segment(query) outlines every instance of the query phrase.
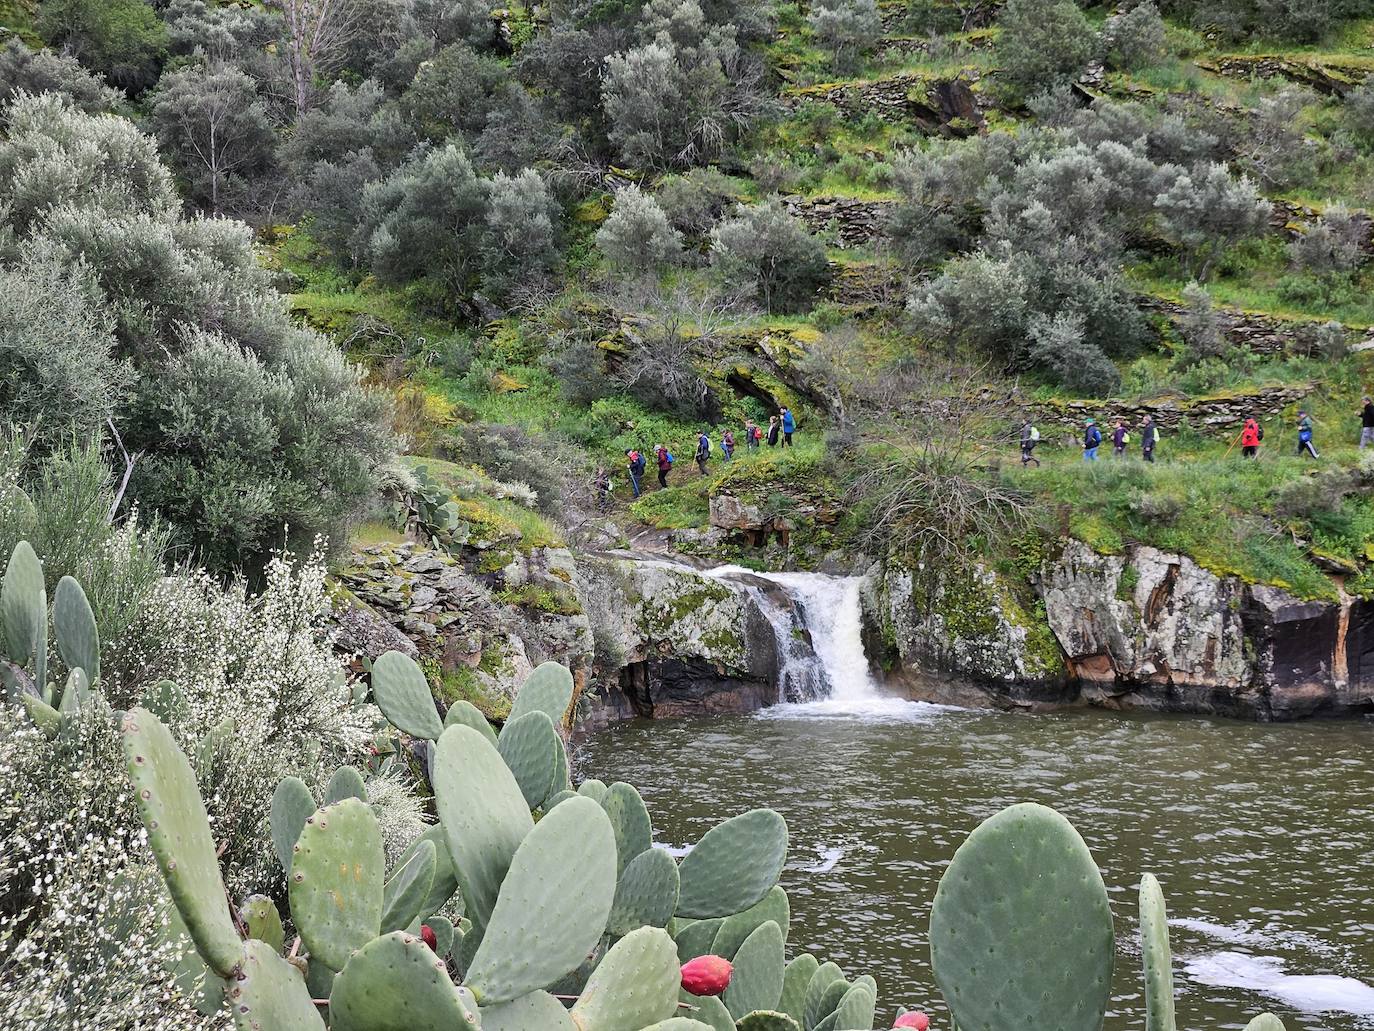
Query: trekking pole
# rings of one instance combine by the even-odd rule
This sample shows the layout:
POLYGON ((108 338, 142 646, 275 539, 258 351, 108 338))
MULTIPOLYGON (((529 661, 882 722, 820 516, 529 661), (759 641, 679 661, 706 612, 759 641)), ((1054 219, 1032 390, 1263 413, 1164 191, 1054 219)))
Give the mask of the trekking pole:
POLYGON ((1223 456, 1223 460, 1226 459, 1244 434, 1244 430, 1243 428, 1227 449, 1223 456))

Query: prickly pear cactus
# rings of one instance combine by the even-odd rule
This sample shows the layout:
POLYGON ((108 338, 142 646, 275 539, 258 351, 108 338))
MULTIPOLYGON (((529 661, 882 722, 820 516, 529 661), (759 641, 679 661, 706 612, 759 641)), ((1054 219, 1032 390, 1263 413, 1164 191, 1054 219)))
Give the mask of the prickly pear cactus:
POLYGON ((200 954, 215 972, 227 978, 243 958, 243 947, 231 921, 208 819, 190 764, 166 728, 148 711, 136 707, 125 715, 121 729, 128 770, 147 836, 170 894, 200 954))
POLYGON ((548 987, 576 969, 600 941, 616 891, 614 840, 608 820, 598 804, 588 799, 572 799, 547 814, 522 841, 513 858, 484 935, 464 980, 481 1004, 510 1002, 532 991, 548 987))
POLYGON ((421 841, 404 864, 400 864, 384 884, 381 929, 382 933, 405 929, 420 916, 433 883, 437 868, 437 850, 433 841, 421 841))
POLYGON ((1285 1026, 1281 1020, 1271 1013, 1265 1012, 1251 1019, 1246 1026, 1245 1031, 1285 1031, 1285 1026))
POLYGON ((316 810, 317 804, 308 787, 299 777, 288 776, 279 781, 274 791, 269 810, 269 827, 274 850, 284 871, 289 875, 291 868, 294 847, 306 822, 316 810))
POLYGON ((494 745, 497 743, 497 736, 486 716, 470 702, 461 699, 454 702, 449 708, 444 720, 444 727, 459 725, 468 726, 482 734, 494 745))
POLYGON ((374 938, 354 953, 336 977, 328 1000, 332 1031, 415 1031, 419 1028, 444 1028, 453 1031, 476 1031, 479 1025, 478 1010, 470 993, 454 985, 443 962, 419 937, 401 931, 374 938))
POLYGON ((354 798, 367 803, 366 785, 360 772, 352 767, 342 766, 332 775, 326 786, 323 805, 327 806, 348 798, 354 798))
POLYGON ((1100 1031, 1109 998, 1114 955, 1113 922, 1100 872, 1083 840, 1063 816, 1042 804, 1025 803, 1006 808, 980 825, 959 848, 941 880, 933 906, 930 933, 932 963, 937 981, 961 1031, 1000 1031, 1008 1026, 1053 1027, 1067 1031, 1100 1031))
POLYGON ((779 885, 775 885, 758 903, 744 911, 726 918, 722 922, 709 951, 713 954, 733 960, 737 951, 744 941, 758 926, 770 920, 776 923, 782 931, 785 944, 790 917, 790 906, 785 890, 779 885))
POLYGON ((572 700, 575 686, 571 673, 567 668, 555 662, 545 662, 533 671, 518 690, 507 722, 513 722, 530 711, 543 711, 557 727, 562 723, 572 700))
POLYGON ((28 541, 20 541, 14 547, 0 585, 0 623, 3 627, 5 654, 18 667, 25 667, 31 658, 35 664, 34 683, 40 693, 46 685, 47 621, 48 617, 46 591, 41 564, 28 541))
POLYGON ((292 917, 312 957, 337 972, 347 963, 349 955, 380 934, 385 863, 380 829, 370 806, 352 797, 318 810, 307 822, 296 844, 288 888, 292 917))
POLYGON ((779 926, 770 920, 757 927, 740 946, 734 958, 734 972, 722 999, 732 1015, 738 1020, 748 1013, 759 1010, 774 1010, 778 1005, 783 985, 785 964, 783 935, 779 926))
POLYGON ((653 839, 651 819, 641 796, 633 786, 618 781, 607 789, 600 801, 609 818, 615 834, 618 856, 617 863, 619 871, 623 871, 632 860, 652 847, 653 839))
POLYGON ((680 970, 675 949, 666 932, 656 928, 640 928, 623 937, 611 948, 593 973, 571 1012, 572 1018, 580 1031, 637 1031, 674 1016, 677 1009, 680 970))
POLYGON ((835 1031, 870 1031, 873 1025, 876 1005, 876 992, 866 984, 856 981, 845 994, 836 1008, 834 1025, 835 1031))
MULTIPOLYGON (((426 918, 437 912, 453 899, 458 890, 458 882, 442 826, 435 825, 426 830, 417 840, 410 845, 397 861, 398 867, 403 867, 426 842, 432 843, 435 850, 435 873, 429 892, 422 905, 419 914, 421 918, 426 918)), ((457 913, 462 914, 462 899, 457 899, 457 913)))
POLYGON ((250 937, 266 944, 274 950, 280 952, 284 944, 284 930, 279 912, 271 899, 262 895, 254 895, 246 899, 240 911, 250 937))
POLYGON ((714 1031, 736 1031, 736 1023, 723 1002, 718 996, 694 996, 684 990, 679 993, 679 1001, 692 1008, 688 1012, 691 1017, 707 1025, 714 1031))
POLYGON ((373 696, 386 718, 399 730, 414 737, 429 740, 438 740, 443 730, 427 680, 418 665, 409 656, 397 651, 389 651, 380 656, 373 664, 371 679, 373 696))
POLYGON ((242 956, 227 993, 236 1028, 244 1031, 324 1031, 325 1024, 314 1004, 300 971, 264 942, 250 939, 243 943, 242 956))
POLYGON ((1175 1004, 1173 984, 1172 959, 1164 897, 1156 878, 1148 873, 1143 876, 1139 891, 1139 915, 1146 1004, 1146 1031, 1175 1031, 1175 1004))
POLYGON ((561 752, 554 724, 544 712, 532 711, 516 719, 506 722, 498 739, 497 750, 515 777, 528 808, 535 809, 549 795, 560 772, 557 765, 561 752))
POLYGON ((809 1031, 830 1015, 847 988, 841 968, 832 962, 826 962, 818 967, 812 976, 807 988, 803 1010, 803 1026, 809 1031))
POLYGON ((777 1007, 778 1011, 785 1013, 799 1025, 804 1021, 807 991, 811 981, 819 968, 819 963, 814 955, 807 953, 797 956, 787 964, 784 973, 783 987, 777 1007))
POLYGON ((681 890, 678 912, 683 916, 698 918, 725 917, 746 909, 759 902, 778 881, 787 854, 787 829, 783 818, 772 810, 756 809, 731 818, 709 830, 680 863, 681 890))
POLYGON ((480 1014, 482 1031, 578 1031, 563 1003, 544 991, 535 991, 509 1003, 496 1006, 482 1006, 480 1014))
POLYGON ((685 918, 675 917, 676 930, 674 934, 674 939, 678 949, 680 962, 685 963, 695 958, 713 953, 713 944, 720 927, 723 923, 722 917, 706 920, 692 920, 685 918))
POLYGON ((676 908, 679 889, 679 879, 677 865, 671 856, 663 850, 651 848, 636 856, 624 869, 617 886, 614 904, 607 925, 607 932, 613 935, 623 935, 640 926, 666 927, 676 908))
POLYGON ((95 619, 85 592, 76 580, 64 575, 55 588, 53 603, 53 620, 59 654, 68 669, 82 669, 90 683, 97 683, 100 678, 100 641, 95 619))
POLYGON ((745 1015, 737 1024, 738 1031, 801 1031, 795 1020, 788 1014, 775 1011, 757 1011, 745 1015))
POLYGON ((496 903, 497 896, 517 848, 535 825, 518 784, 496 749, 481 733, 466 726, 453 726, 444 731, 438 742, 432 776, 441 823, 469 916, 478 929, 484 928, 496 903))

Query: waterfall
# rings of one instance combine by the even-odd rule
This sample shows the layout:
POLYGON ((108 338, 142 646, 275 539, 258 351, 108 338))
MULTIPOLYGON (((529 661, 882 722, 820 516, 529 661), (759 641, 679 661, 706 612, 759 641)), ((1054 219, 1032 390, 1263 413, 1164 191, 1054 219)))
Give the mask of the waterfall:
POLYGON ((800 703, 828 700, 838 704, 860 703, 881 697, 863 648, 861 596, 864 578, 810 573, 760 573, 737 566, 725 566, 706 571, 709 576, 730 580, 752 591, 773 626, 778 645, 779 663, 779 697, 787 702, 800 703), (761 580, 779 586, 791 601, 791 606, 780 605, 770 593, 749 584, 761 580))

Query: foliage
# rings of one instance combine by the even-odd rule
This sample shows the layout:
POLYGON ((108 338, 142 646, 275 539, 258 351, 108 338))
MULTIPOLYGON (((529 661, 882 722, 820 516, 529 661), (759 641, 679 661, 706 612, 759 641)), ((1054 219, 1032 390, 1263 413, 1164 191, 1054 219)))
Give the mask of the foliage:
POLYGON ((713 262, 729 282, 753 288, 766 311, 795 311, 808 306, 827 271, 824 250, 819 241, 775 199, 751 206, 741 205, 712 231, 711 253, 713 262))
POLYGON ((39 9, 38 30, 47 42, 81 61, 83 65, 105 76, 113 86, 136 95, 154 82, 167 49, 167 31, 154 9, 140 0, 43 0, 39 9))
POLYGON ((19 37, 11 37, 0 52, 0 104, 7 104, 19 93, 38 94, 51 92, 65 96, 76 106, 90 114, 113 109, 122 99, 120 92, 107 86, 73 57, 46 49, 30 50, 19 37))
POLYGON ((612 212, 596 235, 597 245, 612 265, 630 272, 641 273, 652 271, 679 260, 682 247, 681 234, 669 224, 667 215, 653 198, 631 185, 617 192, 612 212))
POLYGON ((836 64, 842 69, 852 68, 859 54, 872 46, 881 33, 881 22, 875 0, 824 0, 814 4, 807 15, 807 21, 822 44, 830 50, 836 64))
POLYGON ((1157 6, 1150 0, 1144 0, 1123 13, 1114 14, 1108 18, 1102 30, 1101 42, 1108 64, 1117 68, 1132 70, 1160 63, 1167 54, 1166 28, 1157 6))
POLYGON ((1025 98, 1076 78, 1094 53, 1095 36, 1087 19, 1072 0, 1011 0, 1002 10, 999 20, 1001 28, 996 51, 1000 82, 1016 97, 1025 98))

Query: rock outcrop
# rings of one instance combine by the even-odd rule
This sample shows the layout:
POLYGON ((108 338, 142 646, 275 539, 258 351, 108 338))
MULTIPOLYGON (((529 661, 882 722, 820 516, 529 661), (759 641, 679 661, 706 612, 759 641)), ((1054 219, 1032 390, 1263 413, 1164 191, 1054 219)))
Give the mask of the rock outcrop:
POLYGON ((789 89, 784 96, 785 100, 794 104, 810 101, 828 103, 853 116, 875 115, 887 121, 913 123, 925 133, 956 137, 974 135, 984 127, 985 120, 978 96, 972 88, 979 74, 975 69, 967 69, 950 78, 933 78, 914 73, 903 73, 884 78, 827 83, 789 89))
MULTIPOLYGON (((1214 309, 1222 334, 1230 344, 1262 355, 1295 354, 1310 355, 1317 352, 1318 331, 1327 323, 1323 320, 1293 318, 1223 306, 1214 309)), ((1188 313, 1187 305, 1164 298, 1141 297, 1142 309, 1163 315, 1175 323, 1181 322, 1188 313)), ((1344 327, 1347 343, 1354 348, 1374 342, 1374 331, 1344 327)))

